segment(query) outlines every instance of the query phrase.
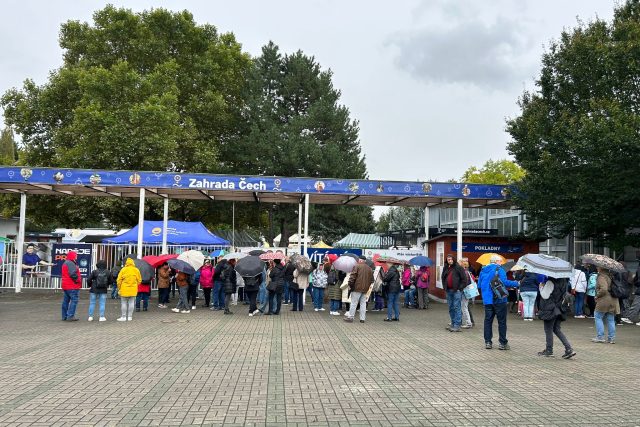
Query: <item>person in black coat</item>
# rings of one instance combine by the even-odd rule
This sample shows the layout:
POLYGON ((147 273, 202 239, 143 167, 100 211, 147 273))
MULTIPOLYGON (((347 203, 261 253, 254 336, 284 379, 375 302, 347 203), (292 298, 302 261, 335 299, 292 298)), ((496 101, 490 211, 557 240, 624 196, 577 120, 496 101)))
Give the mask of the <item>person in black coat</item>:
POLYGON ((249 316, 251 317, 260 312, 258 311, 256 301, 260 286, 262 278, 262 273, 257 275, 252 277, 244 276, 243 277, 245 285, 244 287, 244 291, 249 301, 249 316))
POLYGON ((549 277, 547 281, 541 289, 540 294, 541 297, 538 317, 544 321, 544 328, 546 339, 546 349, 538 353, 539 356, 544 356, 549 357, 553 356, 553 337, 554 333, 558 337, 565 347, 564 359, 569 359, 577 354, 572 348, 570 343, 564 334, 561 330, 561 322, 566 320, 566 307, 562 304, 567 288, 567 279, 558 279, 549 277))
POLYGON ((388 263, 389 268, 383 279, 384 287, 386 289, 387 297, 387 317, 383 321, 399 321, 399 294, 401 289, 400 274, 395 264, 388 263))
POLYGON ((97 269, 93 270, 87 280, 87 284, 90 289, 90 301, 88 315, 88 321, 93 321, 93 315, 97 298, 99 301, 99 312, 100 316, 99 321, 106 321, 105 314, 105 307, 108 290, 108 287, 112 285, 115 286, 115 281, 111 272, 107 268, 107 263, 103 260, 99 260, 96 265, 97 269))
POLYGON ((462 305, 461 307, 462 292, 469 283, 469 279, 463 267, 455 261, 453 255, 449 254, 446 259, 446 263, 443 269, 441 278, 443 286, 446 291, 447 300, 449 308, 449 313, 452 326, 445 328, 451 332, 460 332, 462 320, 462 305))
POLYGON ((272 261, 270 275, 271 280, 267 286, 268 296, 268 302, 269 304, 265 315, 271 315, 269 314, 279 315, 282 301, 282 296, 284 288, 285 266, 282 265, 281 260, 276 259, 272 261))
POLYGON ((235 265, 236 261, 235 259, 231 259, 223 266, 220 275, 220 279, 222 282, 225 296, 224 303, 224 314, 233 314, 229 309, 230 302, 232 294, 236 293, 236 276, 235 265))

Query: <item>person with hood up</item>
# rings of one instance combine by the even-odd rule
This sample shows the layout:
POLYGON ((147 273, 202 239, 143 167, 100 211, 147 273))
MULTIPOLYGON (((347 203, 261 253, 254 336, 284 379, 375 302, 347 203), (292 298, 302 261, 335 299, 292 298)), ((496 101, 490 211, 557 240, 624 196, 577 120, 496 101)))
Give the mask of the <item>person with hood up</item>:
POLYGON ((141 301, 142 303, 142 311, 148 311, 148 307, 151 290, 151 280, 145 281, 143 280, 138 286, 138 291, 136 297, 135 303, 136 307, 136 312, 140 312, 141 301))
POLYGON ((544 285, 540 284, 540 299, 539 318, 544 321, 544 328, 546 339, 546 346, 544 350, 538 353, 539 356, 553 357, 553 334, 557 336, 565 347, 565 352, 562 358, 569 359, 576 355, 569 341, 561 330, 561 322, 566 320, 566 315, 567 309, 563 304, 563 300, 567 290, 567 279, 559 279, 548 277, 544 285))
POLYGON ((260 312, 257 307, 257 296, 261 285, 262 277, 262 273, 252 277, 248 276, 243 276, 244 286, 244 290, 247 297, 249 301, 249 317, 252 317, 260 312))
POLYGON ((453 255, 449 254, 446 258, 446 262, 442 272, 441 280, 446 293, 451 325, 445 328, 451 332, 460 332, 462 321, 462 309, 461 305, 462 293, 464 289, 469 283, 469 279, 463 267, 455 261, 453 255))
POLYGON ((221 270, 220 278, 222 282, 225 296, 224 301, 224 315, 230 315, 234 313, 229 310, 232 294, 235 294, 236 290, 237 282, 237 274, 235 270, 236 259, 228 260, 222 271, 221 270))
POLYGON ((93 316, 96 303, 96 299, 99 299, 99 321, 102 322, 107 320, 105 317, 105 307, 108 289, 113 283, 113 277, 111 273, 107 268, 106 260, 99 260, 96 264, 96 269, 91 272, 91 274, 87 280, 87 284, 90 288, 90 301, 88 313, 88 321, 93 321, 93 316))
POLYGON ((176 284, 178 288, 179 292, 179 299, 176 307, 172 309, 173 312, 185 314, 191 313, 188 304, 188 289, 190 281, 190 276, 183 272, 179 271, 175 275, 176 284))
POLYGON ((75 314, 79 297, 79 291, 82 285, 82 279, 80 271, 77 264, 77 253, 74 251, 69 251, 62 266, 61 279, 61 285, 63 292, 63 299, 61 308, 62 320, 65 321, 78 321, 79 319, 75 317, 75 314))
POLYGON ((428 266, 421 266, 419 270, 416 273, 416 284, 418 295, 418 305, 419 309, 427 309, 429 302, 429 292, 430 270, 428 266))
POLYGON ((271 269, 269 275, 270 280, 267 285, 268 297, 268 305, 267 310, 263 315, 279 315, 280 313, 284 284, 285 268, 282 264, 280 259, 274 259, 271 263, 271 269))
POLYGON ((383 283, 386 288, 388 298, 387 303, 387 316, 383 321, 399 321, 400 308, 399 305, 399 294, 401 290, 400 275, 395 264, 391 263, 387 263, 388 267, 389 267, 383 279, 383 283))
POLYGON ((158 295, 159 301, 158 308, 167 308, 167 303, 169 302, 170 284, 170 268, 166 262, 158 269, 157 281, 158 285, 158 295))
POLYGON ((117 278, 117 284, 121 302, 121 317, 116 320, 119 321, 131 321, 134 309, 136 297, 138 292, 138 287, 142 281, 142 278, 140 272, 131 258, 127 258, 125 265, 120 271, 117 278))
POLYGON ((214 269, 209 258, 206 258, 203 265, 200 270, 199 283, 203 291, 205 302, 204 307, 209 307, 210 305, 212 289, 213 289, 213 279, 214 269))
POLYGON ((491 283, 496 277, 500 280, 505 287, 519 287, 519 282, 507 279, 506 272, 501 268, 499 264, 501 260, 500 256, 493 255, 490 260, 490 264, 483 267, 480 273, 478 283, 479 288, 482 298, 485 311, 484 330, 485 349, 492 349, 493 325, 493 321, 496 316, 498 320, 499 342, 499 350, 510 350, 507 338, 507 296, 499 297, 494 296, 491 283))

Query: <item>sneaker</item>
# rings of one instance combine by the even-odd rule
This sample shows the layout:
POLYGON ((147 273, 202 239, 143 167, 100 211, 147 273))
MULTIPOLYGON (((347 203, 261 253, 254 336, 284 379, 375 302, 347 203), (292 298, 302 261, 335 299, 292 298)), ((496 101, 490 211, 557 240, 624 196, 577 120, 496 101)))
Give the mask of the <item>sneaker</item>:
POLYGON ((365 320, 360 320, 360 323, 365 323, 365 320))
POLYGON ((347 317, 343 319, 344 321, 349 323, 353 323, 354 319, 349 317, 347 317))
POLYGON ((492 343, 490 342, 486 342, 485 345, 485 349, 492 349, 492 343))
POLYGON ((255 310, 254 310, 252 314, 255 315, 259 314, 260 312, 261 311, 257 309, 255 310))
POLYGON ((91 322, 94 320, 93 317, 89 316, 91 317, 88 317, 88 321, 91 322))
POLYGON ((319 311, 326 311, 325 308, 320 308, 319 311))
POLYGON ((461 328, 449 328, 449 332, 461 332, 461 328))
POLYGON ((289 303, 287 302, 285 302, 281 305, 289 305, 289 303))
POLYGON ((637 321, 636 326, 640 326, 640 322, 638 322, 637 321))
POLYGON ((126 317, 121 317, 117 319, 117 321, 122 322, 123 322, 127 321, 126 317))
POLYGON ((626 318, 622 318, 621 321, 628 324, 632 324, 635 323, 630 320, 631 319, 626 318))
POLYGON ((551 357, 553 357, 553 352, 549 351, 545 349, 546 350, 541 351, 537 353, 538 356, 551 357))
POLYGON ((575 356, 576 354, 577 353, 573 350, 572 349, 565 351, 565 352, 562 356, 563 359, 569 359, 575 356))
POLYGON ((395 318, 391 320, 395 321, 399 322, 399 318, 395 318))
POLYGON ((574 317, 574 318, 579 319, 585 318, 587 316, 581 315, 577 315, 575 316, 574 317))
POLYGON ((178 313, 181 311, 177 308, 173 308, 170 310, 176 313, 178 313))
POLYGON ((191 309, 194 310, 196 310, 196 306, 194 304, 191 309))
POLYGON ((461 328, 464 329, 468 329, 472 328, 473 325, 462 325, 461 328))
POLYGON ((71 318, 67 318, 66 321, 72 322, 80 320, 78 318, 72 317, 71 318))
POLYGON ((320 310, 317 308, 315 308, 314 311, 317 312, 320 310))
POLYGON ((190 312, 190 310, 181 310, 180 313, 185 314, 191 313, 190 312))
POLYGON ((162 304, 158 304, 158 308, 164 308, 166 307, 162 304))
POLYGON ((499 346, 499 350, 510 350, 510 348, 509 344, 500 344, 499 346))
POLYGON ((127 320, 128 321, 132 321, 132 317, 128 317, 127 320))
POLYGON ((228 310, 224 311, 225 316, 226 315, 230 315, 234 314, 234 313, 228 310))
POLYGON ((253 317, 253 312, 252 312, 248 314, 249 317, 253 317))
POLYGON ((610 344, 615 344, 615 340, 613 339, 609 339, 607 342, 610 344))
POLYGON ((592 342, 597 343, 604 343, 607 342, 603 339, 605 338, 596 338, 598 337, 591 339, 592 342))
POLYGON ((382 319, 386 322, 388 322, 392 320, 389 318, 384 318, 386 319, 382 319))
POLYGON ((625 324, 621 322, 618 323, 616 323, 616 326, 622 326, 625 324))
POLYGON ((105 317, 100 317, 99 320, 99 322, 103 322, 107 320, 105 317))

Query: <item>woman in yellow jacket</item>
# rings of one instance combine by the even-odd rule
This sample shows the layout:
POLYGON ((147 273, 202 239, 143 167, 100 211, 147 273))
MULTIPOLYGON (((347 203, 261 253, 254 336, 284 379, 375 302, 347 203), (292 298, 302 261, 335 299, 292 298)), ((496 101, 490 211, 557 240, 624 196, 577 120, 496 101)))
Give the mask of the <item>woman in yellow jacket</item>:
POLYGON ((140 271, 136 268, 133 260, 129 258, 126 261, 125 266, 119 273, 117 279, 117 285, 120 297, 121 297, 121 317, 116 320, 118 321, 131 321, 135 303, 136 296, 138 291, 138 285, 142 282, 140 271))

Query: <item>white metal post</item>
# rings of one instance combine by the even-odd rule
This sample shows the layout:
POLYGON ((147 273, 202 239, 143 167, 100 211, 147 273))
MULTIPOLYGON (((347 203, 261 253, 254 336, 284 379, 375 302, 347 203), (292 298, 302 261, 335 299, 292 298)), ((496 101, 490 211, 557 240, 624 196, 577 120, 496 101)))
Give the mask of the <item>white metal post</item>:
POLYGON ((457 258, 458 260, 462 258, 462 242, 463 220, 463 199, 458 199, 457 212, 457 258))
POLYGON ((163 218, 162 244, 162 254, 168 254, 167 243, 167 229, 168 225, 169 207, 169 197, 165 197, 164 201, 163 218))
POLYGON ((16 249, 17 253, 16 268, 16 281, 15 292, 17 293, 21 292, 22 284, 23 286, 22 267, 22 262, 25 239, 25 232, 26 210, 26 193, 20 193, 20 203, 19 224, 18 239, 16 249))
POLYGON ((145 189, 140 187, 139 208, 139 221, 138 228, 137 251, 137 256, 140 260, 142 258, 143 246, 144 217, 145 199, 145 189))
POLYGON ((232 250, 235 251, 235 202, 232 202, 232 250))
POLYGON ((306 257, 308 248, 309 238, 309 194, 305 194, 305 199, 304 222, 304 251, 303 253, 306 257))
POLYGON ((429 229, 430 216, 428 215, 430 214, 428 205, 426 206, 424 210, 424 214, 425 236, 425 241, 424 245, 425 257, 429 255, 428 251, 429 229))
POLYGON ((302 224, 303 204, 299 202, 298 215, 298 251, 301 255, 302 253, 302 224))

